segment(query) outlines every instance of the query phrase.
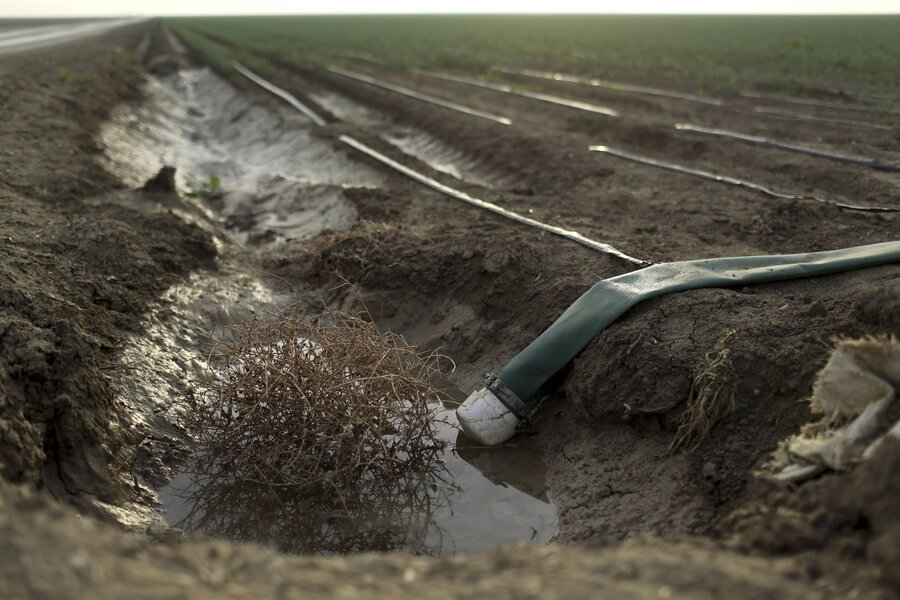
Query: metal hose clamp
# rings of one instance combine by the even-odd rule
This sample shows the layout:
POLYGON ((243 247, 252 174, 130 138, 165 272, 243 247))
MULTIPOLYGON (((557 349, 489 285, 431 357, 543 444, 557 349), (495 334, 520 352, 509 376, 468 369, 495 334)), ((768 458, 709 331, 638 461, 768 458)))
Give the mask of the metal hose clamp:
POLYGON ((485 387, 492 392, 499 401, 515 416, 521 421, 523 418, 523 411, 527 406, 503 381, 498 378, 496 374, 488 374, 485 383, 485 387))

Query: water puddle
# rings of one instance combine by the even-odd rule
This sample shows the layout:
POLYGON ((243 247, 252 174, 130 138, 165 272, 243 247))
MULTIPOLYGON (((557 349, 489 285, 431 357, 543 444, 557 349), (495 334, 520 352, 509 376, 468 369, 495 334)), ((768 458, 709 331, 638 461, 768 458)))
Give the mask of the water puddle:
POLYGON ((381 132, 381 137, 407 154, 416 158, 436 170, 450 175, 460 180, 486 187, 501 187, 510 183, 511 179, 485 166, 482 161, 467 153, 440 141, 421 129, 396 123, 387 116, 360 104, 340 94, 329 92, 317 92, 308 94, 310 98, 340 119, 371 130, 381 132))
POLYGON ((173 474, 171 467, 172 457, 186 454, 185 434, 182 424, 186 409, 182 400, 189 391, 188 384, 205 366, 203 357, 211 330, 252 319, 256 314, 273 312, 282 309, 293 300, 291 295, 274 291, 256 277, 229 269, 221 271, 203 271, 193 274, 184 282, 174 285, 147 308, 141 332, 127 335, 120 341, 117 359, 104 368, 116 403, 125 409, 119 424, 135 442, 127 461, 130 468, 118 474, 126 484, 137 492, 135 501, 113 504, 85 495, 82 500, 127 527, 143 532, 159 522, 159 515, 148 506, 156 500, 152 488, 165 483, 173 474))
POLYGON ((137 107, 121 107, 103 127, 100 138, 106 149, 104 165, 127 184, 136 188, 166 165, 175 167, 179 191, 201 197, 199 203, 223 218, 241 241, 307 240, 325 229, 337 230, 351 226, 357 218, 355 207, 343 194, 347 187, 377 187, 384 178, 374 170, 354 160, 327 140, 316 138, 305 118, 291 111, 274 111, 249 101, 224 80, 206 69, 197 69, 148 80, 147 101, 137 107))
MULTIPOLYGON (((438 416, 441 435, 450 442, 444 454, 445 470, 439 478, 423 480, 414 485, 376 487, 366 498, 364 508, 351 509, 350 514, 334 515, 317 507, 289 500, 269 488, 245 483, 223 484, 184 470, 158 491, 161 513, 168 523, 189 533, 258 542, 283 552, 338 554, 365 551, 405 550, 417 554, 443 556, 477 551, 507 543, 548 541, 558 530, 557 514, 544 486, 544 468, 536 441, 522 436, 503 446, 486 448, 472 444, 455 426, 454 404, 448 403, 438 416)), ((453 394, 456 404, 465 398, 456 390, 453 394)))

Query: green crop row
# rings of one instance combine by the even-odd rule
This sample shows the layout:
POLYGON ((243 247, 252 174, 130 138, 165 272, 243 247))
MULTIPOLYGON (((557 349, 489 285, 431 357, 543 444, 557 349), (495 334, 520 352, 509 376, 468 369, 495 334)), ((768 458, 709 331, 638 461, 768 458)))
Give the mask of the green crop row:
POLYGON ((183 32, 201 32, 253 50, 275 54, 290 61, 313 66, 334 62, 343 54, 364 54, 394 66, 406 68, 434 68, 473 71, 498 66, 514 68, 546 68, 638 82, 667 83, 696 91, 735 91, 748 88, 843 90, 896 94, 900 88, 900 16, 476 16, 457 15, 451 16, 294 16, 182 18, 170 21, 183 32))
POLYGON ((268 63, 250 50, 243 50, 220 43, 197 31, 187 28, 176 26, 175 28, 179 36, 193 49, 203 54, 212 65, 223 73, 231 71, 234 62, 239 62, 252 69, 267 69, 268 63))

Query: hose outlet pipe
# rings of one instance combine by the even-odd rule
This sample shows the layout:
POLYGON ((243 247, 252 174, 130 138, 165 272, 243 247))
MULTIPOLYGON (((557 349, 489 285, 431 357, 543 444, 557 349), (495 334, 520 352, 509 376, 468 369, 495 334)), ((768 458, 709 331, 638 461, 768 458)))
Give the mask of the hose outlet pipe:
POLYGON ((517 425, 522 419, 526 404, 495 375, 489 374, 483 387, 472 393, 457 409, 457 417, 460 425, 466 435, 472 440, 484 445, 494 445, 502 443, 514 435, 517 425))
POLYGON ((782 255, 768 255, 705 259, 656 264, 598 282, 577 300, 546 330, 506 364, 497 374, 489 376, 482 388, 471 394, 457 410, 458 420, 465 434, 474 441, 487 445, 499 444, 513 436, 525 410, 558 385, 566 368, 598 334, 634 305, 646 299, 691 289, 725 287, 825 275, 848 270, 900 262, 900 240, 829 251, 782 255))

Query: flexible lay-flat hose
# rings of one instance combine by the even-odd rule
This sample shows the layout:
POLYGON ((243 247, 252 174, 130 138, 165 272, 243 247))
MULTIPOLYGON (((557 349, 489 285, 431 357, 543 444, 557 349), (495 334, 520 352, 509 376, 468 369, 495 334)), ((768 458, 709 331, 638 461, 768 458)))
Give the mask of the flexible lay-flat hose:
POLYGON ((821 275, 900 261, 900 240, 832 251, 798 254, 707 259, 658 264, 599 282, 577 300, 542 334, 504 366, 481 390, 474 392, 458 410, 459 420, 467 434, 477 441, 488 444, 500 443, 512 436, 523 409, 549 391, 548 387, 557 381, 556 377, 597 335, 631 307, 641 301, 666 294, 690 289, 732 286, 821 275))

